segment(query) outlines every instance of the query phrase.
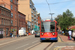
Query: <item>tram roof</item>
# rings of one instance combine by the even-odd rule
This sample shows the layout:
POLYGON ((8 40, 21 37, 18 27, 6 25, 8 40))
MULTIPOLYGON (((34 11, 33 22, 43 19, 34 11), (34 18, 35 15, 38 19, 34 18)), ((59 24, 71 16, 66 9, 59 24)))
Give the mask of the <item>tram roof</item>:
POLYGON ((55 20, 46 20, 41 22, 56 22, 57 24, 57 21, 55 20))

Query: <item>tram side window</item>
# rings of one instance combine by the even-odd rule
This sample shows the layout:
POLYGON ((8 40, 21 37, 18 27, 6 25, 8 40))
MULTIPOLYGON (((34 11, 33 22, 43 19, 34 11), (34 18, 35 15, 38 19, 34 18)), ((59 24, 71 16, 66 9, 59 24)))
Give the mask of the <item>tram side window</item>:
POLYGON ((41 24, 41 32, 42 32, 46 31, 44 29, 43 21, 41 24))

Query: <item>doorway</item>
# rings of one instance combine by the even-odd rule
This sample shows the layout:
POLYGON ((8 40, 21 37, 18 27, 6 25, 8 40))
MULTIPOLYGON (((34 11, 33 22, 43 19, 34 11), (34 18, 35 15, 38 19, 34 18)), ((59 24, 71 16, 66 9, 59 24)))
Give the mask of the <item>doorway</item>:
POLYGON ((0 28, 0 38, 3 38, 3 28, 0 28))
POLYGON ((8 36, 8 34, 9 28, 6 28, 6 36, 8 36))

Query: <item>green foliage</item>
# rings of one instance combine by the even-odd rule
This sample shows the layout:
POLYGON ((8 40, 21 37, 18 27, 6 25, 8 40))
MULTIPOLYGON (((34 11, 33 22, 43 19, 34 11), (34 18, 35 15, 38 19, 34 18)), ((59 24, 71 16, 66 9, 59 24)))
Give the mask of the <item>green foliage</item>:
POLYGON ((71 29, 71 30, 75 30, 75 29, 71 29))
POLYGON ((71 12, 68 8, 66 12, 65 13, 64 11, 62 15, 58 15, 57 18, 54 19, 58 22, 58 25, 62 28, 60 29, 65 29, 72 25, 75 25, 75 18, 73 18, 73 13, 71 13, 71 12))

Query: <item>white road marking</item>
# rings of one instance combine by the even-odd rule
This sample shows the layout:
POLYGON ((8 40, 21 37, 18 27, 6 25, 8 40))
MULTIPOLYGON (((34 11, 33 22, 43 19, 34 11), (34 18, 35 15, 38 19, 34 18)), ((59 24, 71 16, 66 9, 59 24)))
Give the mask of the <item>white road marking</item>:
POLYGON ((33 43, 37 42, 39 40, 32 42, 33 43))
POLYGON ((30 44, 25 44, 27 45, 24 45, 20 47, 16 48, 17 49, 24 47, 30 44))
POLYGON ((23 38, 16 40, 15 40, 8 42, 0 44, 0 46, 3 45, 10 43, 21 40, 27 38, 32 37, 30 36, 28 37, 23 38))

